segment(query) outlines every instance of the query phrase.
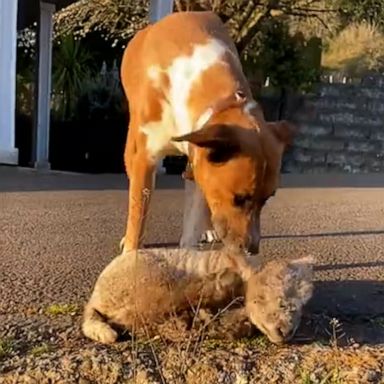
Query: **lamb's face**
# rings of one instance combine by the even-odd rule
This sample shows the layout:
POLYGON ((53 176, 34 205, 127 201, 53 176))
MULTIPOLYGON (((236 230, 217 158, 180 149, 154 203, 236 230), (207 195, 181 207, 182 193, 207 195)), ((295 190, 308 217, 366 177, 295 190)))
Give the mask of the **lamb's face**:
POLYGON ((271 342, 279 344, 287 341, 291 339, 295 333, 300 323, 302 314, 302 308, 312 296, 313 286, 311 279, 312 277, 312 258, 305 258, 289 262, 273 261, 269 263, 259 272, 253 274, 247 282, 246 301, 246 310, 251 321, 256 327, 268 337, 271 342))

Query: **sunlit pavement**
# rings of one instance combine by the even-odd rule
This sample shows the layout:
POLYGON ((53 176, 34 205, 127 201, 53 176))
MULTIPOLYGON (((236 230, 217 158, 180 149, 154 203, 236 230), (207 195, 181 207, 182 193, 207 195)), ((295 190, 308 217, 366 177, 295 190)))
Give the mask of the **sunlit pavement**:
MULTIPOLYGON (((118 245, 125 228, 127 197, 127 182, 124 175, 83 175, 57 172, 40 174, 30 170, 2 167, 0 173, 0 312, 8 314, 34 307, 40 308, 53 302, 83 303, 100 270, 118 253, 118 245)), ((265 259, 278 258, 294 258, 309 254, 316 258, 316 294, 310 305, 311 310, 332 316, 365 315, 384 315, 384 175, 355 175, 343 176, 283 176, 282 187, 264 210, 262 220, 262 241, 260 257, 265 259)), ((168 244, 177 242, 181 229, 183 193, 181 177, 160 175, 151 208, 146 235, 146 244, 168 244)))

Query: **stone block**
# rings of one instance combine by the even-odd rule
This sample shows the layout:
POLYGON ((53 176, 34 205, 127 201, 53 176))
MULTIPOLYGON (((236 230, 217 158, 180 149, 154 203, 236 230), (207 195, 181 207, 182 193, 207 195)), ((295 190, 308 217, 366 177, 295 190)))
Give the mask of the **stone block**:
POLYGON ((356 127, 354 126, 336 125, 334 129, 334 135, 335 137, 346 138, 355 138, 362 139, 367 138, 368 135, 369 137, 369 129, 367 129, 363 126, 356 127))
POLYGON ((347 147, 348 151, 357 152, 369 153, 373 153, 377 151, 377 145, 375 142, 369 141, 350 141, 347 145, 347 147))
POLYGON ((354 112, 356 113, 348 112, 324 113, 319 114, 319 118, 320 122, 328 124, 353 125, 365 126, 369 128, 370 127, 379 127, 383 125, 383 120, 378 116, 372 115, 371 113, 367 114, 364 114, 364 111, 358 110, 354 112))
POLYGON ((383 141, 384 141, 384 120, 383 122, 383 127, 379 129, 377 129, 371 130, 370 138, 374 140, 383 141))
POLYGON ((326 110, 329 112, 340 110, 348 110, 353 111, 357 109, 357 108, 361 108, 361 104, 356 102, 355 99, 345 98, 341 98, 344 96, 340 95, 337 97, 322 97, 312 102, 315 107, 320 110, 326 110))
POLYGON ((328 153, 326 156, 326 162, 329 164, 345 164, 346 162, 346 155, 343 153, 328 153))
POLYGON ((315 164, 319 165, 325 163, 326 159, 326 154, 324 153, 314 152, 312 155, 312 163, 315 164))
POLYGON ((308 148, 310 147, 310 143, 313 139, 307 136, 301 135, 301 134, 297 136, 296 137, 294 140, 294 147, 303 148, 308 148))
POLYGON ((310 163, 312 160, 312 156, 308 153, 304 153, 306 152, 299 150, 301 149, 296 149, 293 155, 294 160, 300 163, 310 163))
POLYGON ((288 162, 284 162, 282 168, 282 173, 287 173, 298 174, 303 172, 303 167, 296 162, 294 161, 286 161, 288 162))
POLYGON ((384 160, 383 158, 371 157, 372 158, 368 158, 366 162, 367 166, 367 168, 374 172, 384 171, 384 160))
POLYGON ((344 141, 336 139, 327 139, 315 138, 317 139, 310 140, 308 148, 315 150, 324 151, 338 151, 344 149, 345 143, 344 145, 344 141))
POLYGON ((320 164, 325 163, 325 161, 326 153, 308 149, 295 148, 292 154, 292 159, 296 162, 305 165, 310 163, 313 164, 320 164))
POLYGON ((370 74, 366 76, 364 76, 361 80, 361 84, 364 86, 366 86, 378 88, 384 88, 384 76, 380 74, 370 74))
POLYGON ((301 124, 299 127, 299 132, 304 135, 313 136, 323 136, 331 134, 333 129, 331 124, 327 125, 325 124, 323 125, 307 123, 305 124, 301 124))
POLYGON ((369 100, 364 106, 367 111, 377 113, 384 114, 384 103, 383 101, 373 100, 369 100))
POLYGON ((383 100, 384 100, 384 91, 378 88, 374 87, 365 87, 361 86, 363 87, 359 87, 358 92, 359 97, 365 97, 370 99, 383 100))
POLYGON ((349 165, 353 167, 359 167, 363 165, 364 164, 366 155, 362 154, 352 154, 344 152, 340 152, 342 153, 328 153, 327 156, 327 163, 329 164, 342 165, 344 166, 349 165))
POLYGON ((347 124, 353 124, 355 120, 355 117, 353 113, 349 112, 341 112, 331 113, 321 112, 323 113, 319 114, 319 118, 320 122, 328 124, 336 123, 347 124))
POLYGON ((342 95, 350 94, 355 92, 355 86, 353 85, 331 84, 321 84, 319 88, 318 89, 318 94, 322 97, 331 96, 335 97, 339 97, 342 95))
POLYGON ((327 173, 328 170, 326 166, 321 166, 311 165, 313 166, 309 166, 303 169, 303 173, 312 174, 323 174, 327 173))
POLYGON ((363 114, 362 112, 362 114, 354 116, 354 124, 369 128, 370 127, 381 127, 383 124, 383 120, 382 116, 376 115, 371 114, 373 113, 363 114))

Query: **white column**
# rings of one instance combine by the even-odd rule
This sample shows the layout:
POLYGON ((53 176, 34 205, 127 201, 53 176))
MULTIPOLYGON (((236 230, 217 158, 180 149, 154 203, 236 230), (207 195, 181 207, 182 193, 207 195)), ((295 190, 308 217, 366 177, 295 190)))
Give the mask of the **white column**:
MULTIPOLYGON (((151 23, 153 23, 159 20, 167 15, 172 13, 173 9, 173 0, 150 0, 149 18, 151 23)), ((162 165, 162 160, 158 162, 157 167, 157 172, 160 173, 164 173, 164 169, 162 165)))
POLYGON ((38 39, 39 45, 38 50, 39 54, 38 77, 38 90, 36 130, 36 148, 35 167, 41 169, 50 169, 49 158, 49 139, 50 117, 51 88, 52 66, 52 41, 53 15, 55 11, 55 5, 53 4, 40 1, 39 37, 38 39))
POLYGON ((18 164, 18 151, 15 147, 15 107, 16 85, 16 55, 17 33, 17 0, 0 0, 0 164, 18 164))
POLYGON ((173 0, 151 0, 150 3, 150 12, 149 19, 150 17, 150 22, 155 22, 159 20, 173 11, 173 0))

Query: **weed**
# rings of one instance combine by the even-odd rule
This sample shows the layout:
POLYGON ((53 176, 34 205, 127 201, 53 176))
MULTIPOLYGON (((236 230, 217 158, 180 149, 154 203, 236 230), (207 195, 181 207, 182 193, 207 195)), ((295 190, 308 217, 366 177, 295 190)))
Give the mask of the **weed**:
POLYGON ((330 371, 329 373, 322 377, 312 377, 312 375, 306 370, 300 370, 300 384, 342 384, 342 381, 339 372, 339 370, 335 368, 335 369, 330 371))
POLYGON ((74 304, 53 304, 46 308, 46 314, 54 316, 61 315, 73 315, 77 313, 78 311, 78 306, 74 304))
POLYGON ((49 353, 52 349, 52 348, 49 344, 45 343, 43 343, 41 344, 36 346, 31 349, 30 354, 35 357, 41 356, 42 355, 46 353, 49 353))
POLYGON ((384 64, 384 36, 377 26, 366 23, 352 23, 340 32, 339 34, 329 41, 328 48, 323 55, 323 66, 329 69, 342 71, 345 75, 354 76, 360 76, 369 71, 376 70, 380 70, 384 64))
POLYGON ((342 324, 338 319, 334 318, 332 318, 329 323, 331 327, 331 331, 327 331, 331 338, 330 341, 331 346, 337 351, 338 351, 338 341, 345 336, 345 332, 343 331, 342 324))
POLYGON ((216 339, 207 339, 203 341, 202 345, 206 350, 210 351, 215 350, 221 347, 223 347, 223 344, 225 344, 225 342, 224 340, 216 339))
POLYGON ((300 384, 313 384, 313 380, 311 378, 310 372, 301 370, 299 371, 300 375, 300 380, 301 378, 300 384))
POLYGON ((370 323, 374 325, 374 326, 378 326, 379 327, 384 328, 384 317, 376 317, 371 319, 370 318, 370 323))
POLYGON ((13 349, 13 340, 9 338, 5 339, 0 339, 0 358, 8 356, 12 351, 13 349))

